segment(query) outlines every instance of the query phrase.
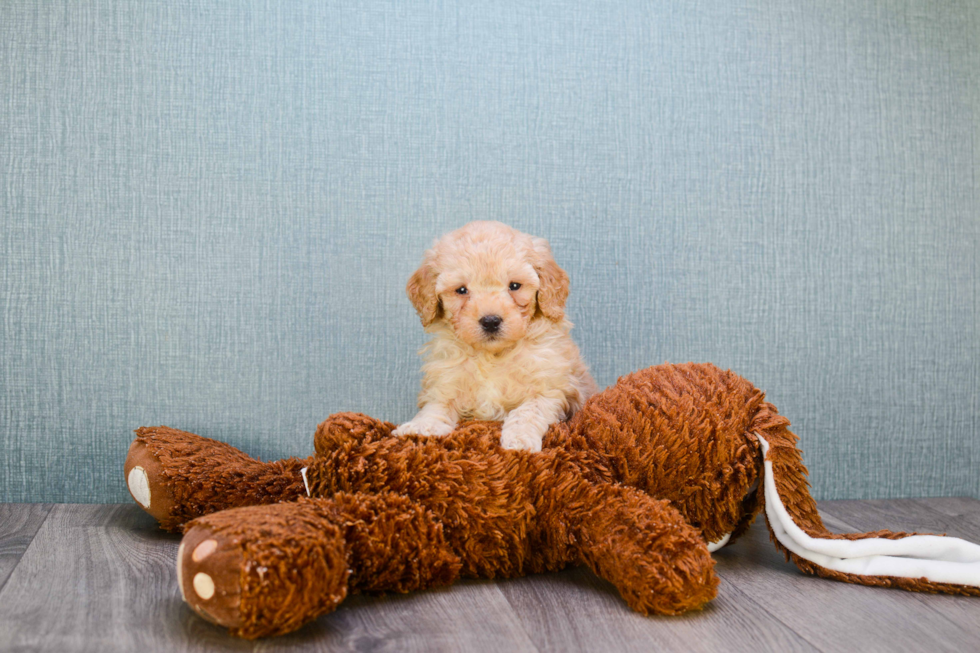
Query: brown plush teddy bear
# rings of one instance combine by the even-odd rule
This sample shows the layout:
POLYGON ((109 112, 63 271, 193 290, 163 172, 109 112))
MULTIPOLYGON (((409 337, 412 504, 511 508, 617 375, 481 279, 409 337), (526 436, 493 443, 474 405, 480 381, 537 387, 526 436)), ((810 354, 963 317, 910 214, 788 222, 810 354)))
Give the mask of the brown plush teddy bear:
POLYGON ((844 581, 917 590, 980 595, 980 546, 952 538, 886 532, 838 535, 826 531, 807 489, 806 472, 788 421, 746 379, 708 364, 656 366, 627 376, 594 397, 570 421, 551 425, 540 454, 499 448, 499 423, 468 421, 447 437, 391 436, 394 425, 350 412, 331 416, 316 431, 314 457, 262 463, 223 443, 165 427, 138 429, 124 468, 132 496, 168 530, 185 529, 177 560, 179 585, 186 602, 203 617, 246 639, 285 633, 335 608, 349 592, 405 592, 448 584, 460 577, 510 577, 583 564, 614 584, 631 608, 641 613, 678 614, 701 607, 715 596, 717 583, 710 552, 742 534, 764 507, 774 542, 805 572, 844 581))

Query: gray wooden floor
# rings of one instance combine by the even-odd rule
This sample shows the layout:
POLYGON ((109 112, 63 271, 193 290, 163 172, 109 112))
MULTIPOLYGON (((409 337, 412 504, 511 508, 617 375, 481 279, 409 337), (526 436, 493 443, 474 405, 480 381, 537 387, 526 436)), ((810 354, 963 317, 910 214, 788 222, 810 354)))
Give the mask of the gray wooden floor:
MULTIPOLYGON (((173 569, 179 538, 157 531, 153 521, 134 505, 50 505, 0 504, 0 651, 210 651, 214 650, 409 651, 663 651, 900 651, 980 650, 980 598, 926 595, 854 586, 803 576, 774 550, 758 522, 744 539, 716 554, 721 584, 718 598, 703 612, 677 617, 643 617, 630 611, 610 586, 583 569, 506 581, 471 581, 438 591, 383 597, 354 597, 335 611, 289 636, 256 642, 237 641, 194 615, 180 600, 173 569)), ((942 532, 980 542, 980 501, 972 499, 823 502, 820 507, 830 527, 844 532, 880 528, 942 532)))

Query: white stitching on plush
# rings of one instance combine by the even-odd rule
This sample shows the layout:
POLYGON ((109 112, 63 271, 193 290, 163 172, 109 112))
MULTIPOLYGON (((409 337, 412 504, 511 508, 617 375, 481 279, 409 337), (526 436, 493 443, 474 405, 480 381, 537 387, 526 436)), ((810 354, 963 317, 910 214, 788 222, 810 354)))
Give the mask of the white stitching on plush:
POLYGON ((307 467, 303 467, 305 468, 301 468, 300 472, 303 479, 306 492, 307 496, 311 496, 307 476, 307 467))

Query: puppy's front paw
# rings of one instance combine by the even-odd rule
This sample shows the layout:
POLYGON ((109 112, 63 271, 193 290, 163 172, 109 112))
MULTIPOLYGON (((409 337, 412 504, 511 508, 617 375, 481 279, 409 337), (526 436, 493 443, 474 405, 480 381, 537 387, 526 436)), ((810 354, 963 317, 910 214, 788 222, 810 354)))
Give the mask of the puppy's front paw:
POLYGON ((524 450, 534 452, 540 452, 542 447, 543 431, 533 425, 519 422, 511 423, 505 422, 502 428, 501 439, 501 446, 506 449, 524 450))
POLYGON ((454 430, 454 425, 444 423, 431 420, 421 420, 415 419, 401 425, 391 433, 396 436, 411 435, 438 436, 446 436, 454 430))

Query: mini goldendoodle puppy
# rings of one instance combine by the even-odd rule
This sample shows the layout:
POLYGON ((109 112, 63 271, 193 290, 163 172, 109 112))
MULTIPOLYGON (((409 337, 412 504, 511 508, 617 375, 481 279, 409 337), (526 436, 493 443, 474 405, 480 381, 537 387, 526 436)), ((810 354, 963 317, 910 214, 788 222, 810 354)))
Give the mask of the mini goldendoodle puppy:
POLYGON ((432 339, 420 352, 425 360, 418 415, 394 431, 395 435, 416 434, 438 436, 449 434, 461 418, 503 420, 501 443, 504 448, 540 451, 543 435, 550 424, 572 415, 597 388, 570 335, 572 324, 565 318, 564 307, 569 288, 568 276, 554 261, 547 240, 526 235, 502 223, 485 221, 469 224, 440 238, 425 255, 422 265, 407 283, 407 293, 432 339))

